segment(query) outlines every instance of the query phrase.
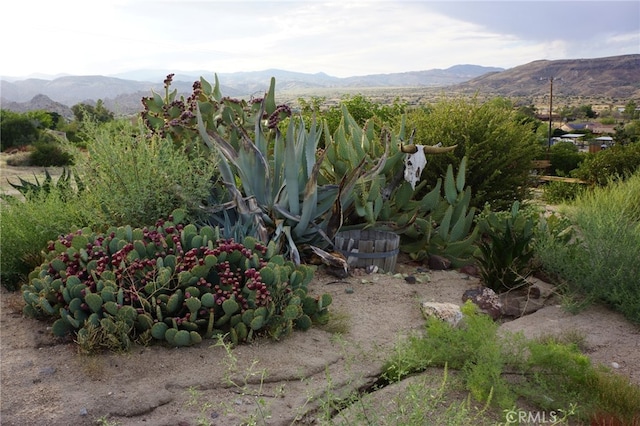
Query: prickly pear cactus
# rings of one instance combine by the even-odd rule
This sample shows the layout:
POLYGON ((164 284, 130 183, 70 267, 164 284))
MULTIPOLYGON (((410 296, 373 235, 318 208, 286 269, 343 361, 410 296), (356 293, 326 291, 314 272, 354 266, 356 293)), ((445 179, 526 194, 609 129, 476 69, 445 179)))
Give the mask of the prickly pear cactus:
POLYGON ((307 285, 314 275, 312 267, 296 265, 278 255, 269 257, 272 250, 248 236, 242 243, 220 238, 218 229, 207 227, 198 228, 191 224, 182 224, 183 212, 178 210, 166 220, 159 220, 153 227, 134 229, 128 226, 111 229, 104 234, 95 234, 86 229, 64 236, 49 244, 47 260, 30 274, 30 282, 22 288, 26 315, 55 318, 52 329, 56 336, 88 332, 87 328, 98 329, 111 338, 146 341, 153 340, 164 341, 173 346, 189 346, 216 335, 228 335, 234 344, 250 340, 259 335, 269 335, 278 338, 295 329, 307 330, 313 321, 322 321, 327 314, 328 294, 318 298, 315 303, 308 302, 307 285))

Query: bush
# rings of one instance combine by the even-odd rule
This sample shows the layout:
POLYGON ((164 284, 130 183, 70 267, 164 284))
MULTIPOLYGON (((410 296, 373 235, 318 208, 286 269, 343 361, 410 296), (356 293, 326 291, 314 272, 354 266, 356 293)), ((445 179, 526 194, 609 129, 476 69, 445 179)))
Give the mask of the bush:
POLYGON ((633 143, 628 145, 617 145, 611 148, 602 150, 596 153, 589 153, 576 171, 575 176, 592 184, 605 185, 609 183, 612 178, 625 178, 640 168, 640 143, 633 143))
POLYGON ((34 144, 34 149, 31 153, 31 163, 33 166, 46 167, 59 167, 71 165, 74 163, 73 155, 63 149, 60 145, 55 142, 47 141, 39 141, 34 144))
POLYGON ((3 151, 13 147, 18 147, 30 144, 36 141, 38 137, 38 131, 37 124, 25 114, 16 113, 5 109, 0 109, 0 149, 3 151))
POLYGON ((148 342, 154 339, 166 342, 172 346, 188 346, 214 336, 228 336, 233 344, 251 340, 258 335, 268 335, 275 339, 285 336, 295 328, 305 330, 315 321, 325 321, 328 317, 327 306, 332 302, 329 294, 315 298, 307 295, 307 285, 313 276, 313 268, 306 266, 297 267, 276 254, 276 245, 264 246, 252 238, 246 238, 243 243, 220 239, 219 230, 206 226, 199 230, 192 224, 181 224, 186 212, 177 210, 166 220, 159 220, 154 227, 133 229, 129 226, 112 228, 102 235, 84 229, 49 242, 47 260, 30 274, 30 283, 22 288, 26 304, 24 313, 31 316, 56 318, 51 329, 56 336, 64 336, 72 332, 78 333, 78 341, 91 345, 85 351, 104 347, 127 350, 132 341, 148 342))
POLYGON ((559 204, 565 202, 570 202, 587 190, 585 185, 573 183, 557 181, 552 181, 543 185, 543 198, 547 203, 554 204, 559 204))
POLYGON ((135 227, 145 226, 155 223, 158 217, 163 217, 176 208, 186 208, 195 215, 201 201, 209 196, 210 180, 216 172, 216 162, 213 157, 191 155, 174 146, 170 141, 155 136, 146 139, 140 130, 122 122, 97 127, 87 124, 91 138, 88 144, 88 155, 78 155, 77 168, 87 188, 91 193, 97 206, 106 213, 107 224, 116 226, 128 224, 135 227))
POLYGON ((474 191, 471 205, 481 209, 487 202, 500 211, 507 209, 516 201, 521 201, 528 197, 528 181, 532 160, 539 154, 540 148, 533 130, 534 124, 522 120, 518 113, 508 101, 499 98, 482 104, 477 100, 443 100, 426 109, 420 109, 409 112, 407 118, 407 127, 416 129, 415 143, 429 145, 441 142, 444 146, 459 145, 453 154, 429 157, 429 162, 421 178, 435 185, 438 177, 443 176, 449 163, 454 162, 452 155, 460 159, 465 156, 469 157, 466 178, 467 183, 474 191))
POLYGON ((550 152, 551 169, 557 176, 569 176, 572 171, 578 167, 584 156, 572 142, 563 142, 555 144, 551 147, 550 152))

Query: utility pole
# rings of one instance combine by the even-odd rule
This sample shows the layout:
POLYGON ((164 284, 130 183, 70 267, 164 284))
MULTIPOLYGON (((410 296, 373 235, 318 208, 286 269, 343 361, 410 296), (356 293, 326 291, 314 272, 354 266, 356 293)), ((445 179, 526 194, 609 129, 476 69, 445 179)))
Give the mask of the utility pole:
POLYGON ((550 89, 549 110, 549 118, 548 139, 548 147, 547 156, 549 157, 551 145, 552 145, 552 118, 553 96, 553 82, 554 78, 550 76, 549 82, 550 80, 550 89))

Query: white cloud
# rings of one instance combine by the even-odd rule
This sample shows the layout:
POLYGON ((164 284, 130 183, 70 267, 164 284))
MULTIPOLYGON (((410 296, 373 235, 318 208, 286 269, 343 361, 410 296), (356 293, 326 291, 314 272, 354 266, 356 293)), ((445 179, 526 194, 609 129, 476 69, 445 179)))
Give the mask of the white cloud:
POLYGON ((40 1, 13 1, 3 8, 3 24, 0 29, 3 42, 0 75, 27 75, 33 73, 107 74, 142 68, 185 70, 209 70, 213 72, 249 71, 276 68, 304 72, 323 72, 340 77, 442 68, 465 63, 508 68, 539 59, 607 56, 640 52, 640 16, 624 17, 618 6, 633 2, 603 2, 613 5, 612 15, 619 18, 591 20, 590 29, 585 26, 581 14, 605 7, 600 5, 595 9, 586 2, 518 2, 518 8, 508 2, 431 2, 382 0, 336 1, 231 1, 122 0, 97 2, 78 0, 40 1), (545 28, 545 22, 522 19, 531 10, 531 17, 544 16, 550 4, 557 11, 575 10, 577 22, 565 14, 558 15, 552 24, 553 34, 545 28))

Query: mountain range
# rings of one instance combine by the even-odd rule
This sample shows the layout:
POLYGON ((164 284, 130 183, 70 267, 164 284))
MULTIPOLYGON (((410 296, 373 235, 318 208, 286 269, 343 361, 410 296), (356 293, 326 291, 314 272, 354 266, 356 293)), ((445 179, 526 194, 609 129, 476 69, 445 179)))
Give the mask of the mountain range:
MULTIPOLYGON (((340 78, 321 73, 311 74, 274 69, 252 72, 222 73, 218 75, 222 91, 226 96, 239 97, 261 96, 267 88, 271 77, 275 77, 277 93, 315 93, 319 95, 329 90, 339 91, 343 90, 356 91, 363 89, 413 90, 417 92, 432 90, 466 94, 480 93, 484 95, 533 98, 548 95, 550 78, 554 80, 554 96, 581 96, 640 101, 640 54, 591 59, 542 60, 507 69, 474 65, 457 65, 450 68, 387 74, 378 74, 340 78)), ((141 110, 141 98, 150 95, 152 91, 163 93, 163 80, 172 71, 156 70, 138 70, 113 76, 62 76, 51 79, 36 78, 5 80, 0 81, 2 108, 20 112, 36 109, 55 111, 65 116, 70 116, 70 106, 80 103, 92 103, 101 98, 107 108, 121 115, 133 114, 141 110)), ((175 72, 171 86, 181 94, 191 94, 192 84, 201 76, 213 83, 214 74, 206 71, 175 72)))

